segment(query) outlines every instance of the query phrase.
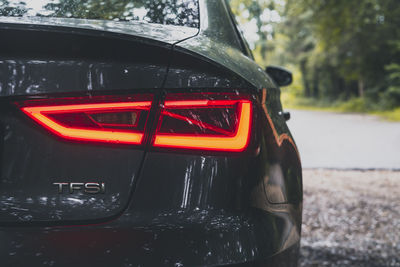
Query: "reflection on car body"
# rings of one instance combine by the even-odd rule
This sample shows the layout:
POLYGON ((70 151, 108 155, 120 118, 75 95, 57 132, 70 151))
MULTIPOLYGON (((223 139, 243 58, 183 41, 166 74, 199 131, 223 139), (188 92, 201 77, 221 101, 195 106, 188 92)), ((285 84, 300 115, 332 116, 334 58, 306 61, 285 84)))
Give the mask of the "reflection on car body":
POLYGON ((46 1, 39 7, 32 1, 21 2, 10 1, 0 7, 0 160, 1 185, 0 190, 0 232, 2 236, 0 256, 3 266, 45 265, 70 266, 296 266, 299 251, 302 205, 302 184, 301 165, 297 149, 285 121, 279 97, 279 87, 287 84, 291 74, 282 69, 275 68, 279 75, 264 71, 255 63, 230 13, 229 5, 223 1, 118 1, 99 1, 73 2, 61 0, 57 2, 46 1))

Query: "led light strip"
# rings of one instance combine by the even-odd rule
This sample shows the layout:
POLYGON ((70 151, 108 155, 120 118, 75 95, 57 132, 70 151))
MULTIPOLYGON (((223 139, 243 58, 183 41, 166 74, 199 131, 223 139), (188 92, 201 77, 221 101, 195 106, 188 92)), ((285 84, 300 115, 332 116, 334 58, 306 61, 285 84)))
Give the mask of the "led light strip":
POLYGON ((128 144, 142 144, 143 133, 128 132, 112 130, 106 130, 71 128, 63 126, 52 119, 46 116, 46 113, 51 114, 67 113, 72 111, 75 112, 83 112, 99 110, 105 111, 109 110, 132 109, 150 109, 151 104, 150 100, 145 102, 131 102, 109 103, 83 104, 73 105, 51 106, 25 107, 21 108, 24 113, 43 126, 52 132, 67 139, 70 139, 84 141, 97 141, 117 143, 128 144))
MULTIPOLYGON (((197 149, 224 151, 237 151, 237 152, 245 150, 249 141, 251 124, 252 110, 251 102, 247 100, 235 100, 237 101, 196 101, 196 103, 190 103, 190 104, 207 106, 211 104, 219 106, 230 105, 238 103, 239 121, 234 136, 230 137, 199 136, 197 135, 186 135, 164 134, 157 133, 154 142, 154 146, 163 147, 197 149), (229 102, 229 104, 225 103, 229 102)), ((186 106, 190 106, 186 101, 182 101, 182 104, 177 101, 170 102, 166 101, 165 107, 186 106)), ((188 102, 194 102, 193 100, 188 102)))

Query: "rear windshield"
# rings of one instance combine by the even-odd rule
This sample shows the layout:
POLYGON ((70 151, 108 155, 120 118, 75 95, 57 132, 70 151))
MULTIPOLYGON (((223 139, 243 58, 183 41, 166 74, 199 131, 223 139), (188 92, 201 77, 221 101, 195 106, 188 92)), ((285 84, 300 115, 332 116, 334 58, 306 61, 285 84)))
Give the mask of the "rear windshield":
POLYGON ((0 16, 23 17, 35 16, 48 17, 69 18, 88 19, 122 21, 143 21, 151 23, 168 24, 172 25, 194 27, 198 28, 199 24, 199 17, 198 4, 197 0, 24 0, 0 0, 0 16))

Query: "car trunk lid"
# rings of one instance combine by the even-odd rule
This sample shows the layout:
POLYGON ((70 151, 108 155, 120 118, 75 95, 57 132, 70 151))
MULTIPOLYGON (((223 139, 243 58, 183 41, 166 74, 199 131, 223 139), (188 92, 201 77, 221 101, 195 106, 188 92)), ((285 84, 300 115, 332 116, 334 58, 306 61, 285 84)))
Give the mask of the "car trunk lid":
POLYGON ((118 102, 114 97, 122 97, 134 102, 143 95, 152 96, 163 85, 173 40, 155 41, 147 35, 159 38, 157 34, 117 34, 109 31, 97 31, 78 28, 24 24, 15 24, 0 24, 0 115, 0 223, 13 225, 17 223, 56 224, 78 224, 99 222, 119 216, 128 203, 142 164, 145 152, 143 146, 90 142, 69 141, 58 137, 24 114, 17 104, 36 99, 70 99, 77 97, 83 101, 101 103, 112 97, 112 102, 118 102), (92 186, 91 193, 84 192, 87 185, 92 186), (60 194, 59 183, 64 184, 60 194), (99 191, 94 188, 97 183, 99 191))

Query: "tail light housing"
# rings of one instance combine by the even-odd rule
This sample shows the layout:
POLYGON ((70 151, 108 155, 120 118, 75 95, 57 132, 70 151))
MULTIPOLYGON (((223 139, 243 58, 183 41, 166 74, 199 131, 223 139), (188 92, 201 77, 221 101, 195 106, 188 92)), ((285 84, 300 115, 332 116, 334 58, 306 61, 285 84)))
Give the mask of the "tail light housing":
POLYGON ((152 102, 152 96, 148 95, 141 96, 120 98, 116 99, 108 99, 107 97, 47 100, 36 100, 26 101, 19 104, 22 111, 35 121, 56 135, 69 140, 101 142, 142 145, 145 128, 152 102))
MULTIPOLYGON (((185 94, 168 94, 160 106, 156 120, 156 127, 150 138, 152 147, 164 148, 236 152, 244 151, 247 147, 250 139, 252 119, 252 102, 247 95, 209 93, 203 94, 183 93, 185 94)), ((31 100, 17 103, 19 107, 26 115, 57 136, 69 140, 137 145, 143 144, 147 123, 153 103, 153 98, 151 94, 120 97, 102 96, 104 97, 31 100)))
POLYGON ((208 150, 219 151, 241 151, 245 150, 249 142, 251 126, 252 110, 252 104, 250 100, 246 99, 241 99, 234 95, 197 95, 176 94, 167 96, 163 107, 154 139, 154 146, 159 147, 208 150))

